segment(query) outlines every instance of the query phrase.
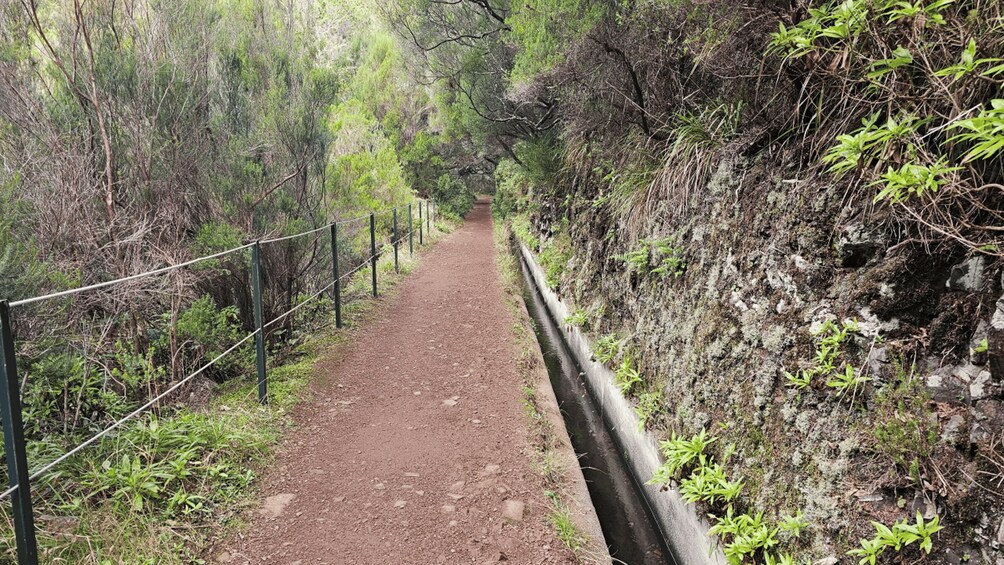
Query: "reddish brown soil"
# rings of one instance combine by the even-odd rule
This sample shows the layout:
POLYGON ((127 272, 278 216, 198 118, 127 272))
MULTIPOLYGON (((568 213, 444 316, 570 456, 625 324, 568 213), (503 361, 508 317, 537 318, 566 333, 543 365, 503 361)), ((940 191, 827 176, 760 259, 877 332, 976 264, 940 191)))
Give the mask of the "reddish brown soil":
POLYGON ((274 471, 263 480, 263 507, 249 514, 247 528, 212 551, 214 561, 235 563, 370 564, 484 563, 507 560, 519 564, 573 562, 572 556, 557 539, 548 522, 549 509, 541 477, 530 467, 527 419, 523 411, 512 329, 515 319, 505 305, 498 276, 488 203, 480 200, 463 228, 437 244, 347 348, 317 366, 326 379, 315 399, 297 413, 298 426, 282 447, 274 471), (508 499, 526 504, 522 521, 503 519, 503 505, 508 499))

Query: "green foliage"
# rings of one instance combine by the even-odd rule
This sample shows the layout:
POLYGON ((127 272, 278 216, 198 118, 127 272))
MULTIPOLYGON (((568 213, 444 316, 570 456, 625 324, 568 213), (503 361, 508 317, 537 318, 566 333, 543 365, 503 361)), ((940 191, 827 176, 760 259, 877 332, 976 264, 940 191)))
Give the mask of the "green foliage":
POLYGON ((640 394, 637 399, 637 403, 633 409, 639 420, 639 431, 643 431, 662 410, 664 405, 664 397, 661 391, 647 391, 640 394))
POLYGON ((912 163, 905 163, 898 170, 891 167, 873 185, 884 186, 873 199, 876 201, 887 200, 892 203, 899 203, 904 201, 910 196, 922 197, 927 193, 937 192, 945 183, 949 182, 948 176, 952 173, 963 169, 959 167, 948 167, 946 159, 943 158, 937 162, 929 165, 920 165, 912 163))
MULTIPOLYGON (((159 349, 181 361, 183 367, 189 372, 214 359, 228 349, 243 336, 238 317, 238 309, 233 306, 219 308, 213 299, 208 295, 195 300, 188 309, 178 314, 175 331, 177 341, 180 345, 177 352, 172 352, 169 334, 162 334, 156 345, 159 349)), ((252 351, 250 343, 229 354, 211 367, 204 373, 216 380, 221 381, 247 370, 252 366, 252 351)), ((170 315, 165 315, 166 321, 170 315)))
POLYGON ((615 372, 615 384, 624 395, 630 395, 634 388, 642 383, 642 380, 639 372, 635 366, 631 355, 626 355, 615 372))
POLYGON ((800 509, 793 515, 783 515, 778 525, 779 530, 788 533, 795 538, 800 537, 803 531, 809 527, 808 521, 804 518, 800 509))
POLYGON ((566 508, 560 505, 551 512, 549 519, 557 534, 560 541, 569 549, 575 552, 581 549, 587 540, 586 536, 579 530, 570 511, 566 508))
POLYGON ((878 125, 879 114, 875 114, 862 120, 862 127, 853 133, 838 136, 836 145, 823 157, 822 162, 829 165, 830 172, 841 174, 866 166, 874 160, 887 154, 895 143, 909 139, 928 120, 922 120, 914 115, 903 115, 896 119, 889 117, 883 125, 878 125))
POLYGON ((734 137, 738 130, 743 107, 742 101, 730 104, 723 104, 703 108, 699 113, 683 113, 676 116, 677 124, 674 131, 675 135, 672 151, 676 154, 688 156, 699 150, 722 146, 734 137))
POLYGON ((701 456, 700 463, 690 476, 680 480, 679 490, 682 497, 689 503, 704 502, 711 504, 718 502, 728 503, 740 495, 744 486, 742 481, 729 481, 723 469, 717 462, 705 461, 705 457, 701 456))
POLYGON ((923 383, 915 374, 898 367, 895 380, 879 390, 874 399, 872 433, 874 440, 874 450, 894 464, 904 473, 909 473, 914 482, 920 483, 920 468, 922 463, 932 455, 939 436, 936 420, 928 406, 930 395, 923 383))
POLYGON ((671 439, 660 442, 660 450, 665 459, 664 463, 657 471, 650 483, 655 484, 665 484, 677 477, 679 473, 688 468, 693 464, 699 462, 705 455, 705 450, 718 439, 709 436, 704 428, 701 431, 690 438, 683 437, 673 433, 671 439))
POLYGON ((984 337, 977 345, 977 346, 971 349, 972 353, 985 353, 989 350, 988 339, 984 337))
POLYGON ((529 218, 525 215, 517 215, 512 218, 512 230, 517 239, 532 250, 537 250, 540 246, 539 240, 533 233, 530 224, 529 218))
POLYGON ((845 366, 843 371, 839 371, 832 373, 826 383, 828 386, 837 390, 838 396, 844 394, 849 390, 856 390, 857 386, 871 380, 869 378, 859 374, 849 362, 845 366))
POLYGON ((646 239, 639 242, 638 247, 620 255, 616 255, 614 258, 625 263, 631 271, 644 275, 653 275, 659 278, 664 278, 668 276, 679 278, 684 275, 687 263, 684 254, 684 249, 676 244, 676 239, 671 237, 646 239))
POLYGON ((540 247, 539 258, 542 267, 545 273, 545 282, 550 288, 555 289, 560 285, 562 277, 572 256, 571 240, 567 234, 563 231, 555 234, 549 239, 541 243, 540 247))
POLYGON ((843 346, 849 337, 859 331, 857 321, 853 319, 844 321, 839 325, 832 320, 827 319, 816 329, 812 333, 816 346, 812 367, 800 369, 792 373, 787 371, 783 372, 788 385, 799 389, 807 388, 815 377, 822 377, 827 379, 827 385, 837 389, 841 393, 868 380, 866 377, 856 374, 852 366, 847 363, 842 371, 837 371, 838 361, 843 352, 843 346))
POLYGON ((977 73, 984 77, 994 77, 1004 72, 1004 59, 998 58, 987 58, 977 59, 977 43, 975 38, 970 38, 958 64, 946 67, 935 73, 935 76, 942 77, 952 76, 953 80, 957 81, 968 75, 977 73), (989 68, 979 69, 989 65, 995 65, 989 68))
POLYGON ((621 348, 622 341, 618 335, 611 333, 600 337, 596 342, 594 346, 594 354, 596 358, 600 363, 607 364, 614 360, 619 353, 621 348))
POLYGON ((1004 150, 1004 99, 992 99, 990 109, 983 108, 977 116, 957 121, 947 127, 952 130, 963 130, 951 139, 952 142, 958 141, 971 143, 975 144, 965 156, 964 161, 985 160, 992 159, 1004 150))
POLYGON ((506 219, 525 209, 527 203, 526 198, 530 183, 522 168, 510 159, 504 159, 497 165, 493 174, 496 185, 495 195, 492 201, 492 213, 498 219, 506 219))
POLYGON ((508 35, 518 48, 512 71, 512 81, 517 82, 528 81, 537 75, 548 71, 564 60, 565 53, 571 44, 579 40, 595 26, 605 13, 605 4, 591 0, 530 0, 512 5, 512 13, 505 20, 510 29, 508 35))
POLYGON ((567 316, 565 317, 564 324, 568 326, 581 328, 585 326, 588 321, 589 313, 583 309, 577 309, 567 316))
POLYGON ((859 565, 875 565, 879 556, 890 548, 897 552, 905 547, 918 542, 920 549, 929 555, 933 547, 933 540, 932 535, 944 528, 939 523, 939 517, 935 516, 928 522, 919 511, 916 516, 916 521, 912 523, 905 519, 898 521, 890 528, 878 522, 871 522, 876 531, 874 538, 860 539, 860 547, 848 551, 848 555, 860 558, 859 565))

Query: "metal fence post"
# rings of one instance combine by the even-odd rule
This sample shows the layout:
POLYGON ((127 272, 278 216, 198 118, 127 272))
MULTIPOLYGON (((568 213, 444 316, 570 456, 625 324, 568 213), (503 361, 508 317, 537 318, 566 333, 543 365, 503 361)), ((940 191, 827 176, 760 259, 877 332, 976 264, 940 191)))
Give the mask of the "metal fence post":
POLYGON ((413 228, 413 217, 412 204, 409 203, 408 208, 408 218, 409 240, 409 255, 413 256, 414 229, 413 228))
POLYGON ((10 310, 8 301, 3 300, 0 304, 0 336, 2 340, 3 359, 0 363, 0 415, 2 419, 4 442, 10 487, 18 486, 11 496, 18 562, 21 565, 38 565, 38 554, 34 523, 22 417, 19 380, 17 375, 15 346, 10 321, 10 310))
POLYGON ((397 210, 395 207, 393 210, 393 242, 394 260, 394 264, 395 272, 399 272, 399 268, 398 247, 399 243, 398 238, 398 229, 397 210))
POLYGON ((260 253, 260 241, 255 241, 252 248, 251 269, 253 306, 255 322, 257 332, 255 337, 258 385, 258 396, 261 404, 267 404, 267 375, 266 370, 263 301, 263 280, 260 253))
POLYGON ((369 217, 370 221, 371 257, 372 293, 375 298, 378 294, 377 281, 377 261, 376 250, 375 227, 375 215, 371 212, 369 217))
POLYGON ((423 231, 423 227, 422 204, 423 204, 420 200, 418 208, 418 217, 419 237, 419 241, 420 245, 424 243, 423 231))
POLYGON ((338 257, 338 244, 337 223, 332 223, 330 229, 332 256, 332 265, 334 285, 333 288, 336 328, 342 328, 341 309, 341 290, 338 257))

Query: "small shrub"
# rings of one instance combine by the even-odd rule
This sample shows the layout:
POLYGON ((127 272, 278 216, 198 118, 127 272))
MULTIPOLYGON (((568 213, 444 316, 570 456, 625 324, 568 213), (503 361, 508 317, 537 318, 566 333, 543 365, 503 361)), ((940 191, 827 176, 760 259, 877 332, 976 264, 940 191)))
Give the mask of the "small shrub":
POLYGON ((628 395, 642 380, 639 371, 636 369, 630 356, 625 356, 615 373, 615 384, 620 390, 622 394, 628 395))
POLYGON ((615 359, 620 350, 622 341, 617 334, 610 333, 605 335, 598 339, 594 347, 594 355, 599 362, 605 364, 609 363, 615 359))
POLYGON ((585 326, 588 320, 588 312, 582 309, 577 309, 566 317, 563 323, 568 326, 581 328, 585 326))

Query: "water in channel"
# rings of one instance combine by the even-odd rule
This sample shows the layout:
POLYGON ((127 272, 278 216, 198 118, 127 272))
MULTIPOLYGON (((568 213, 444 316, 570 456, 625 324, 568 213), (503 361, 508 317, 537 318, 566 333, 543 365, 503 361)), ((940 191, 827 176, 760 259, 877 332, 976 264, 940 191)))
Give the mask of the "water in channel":
POLYGON ((582 377, 581 371, 535 286, 525 264, 521 261, 524 280, 523 293, 528 310, 535 323, 535 331, 560 408, 574 449, 578 457, 605 538, 614 562, 632 565, 661 565, 677 563, 650 511, 639 485, 634 482, 615 439, 606 428, 603 418, 582 377))

